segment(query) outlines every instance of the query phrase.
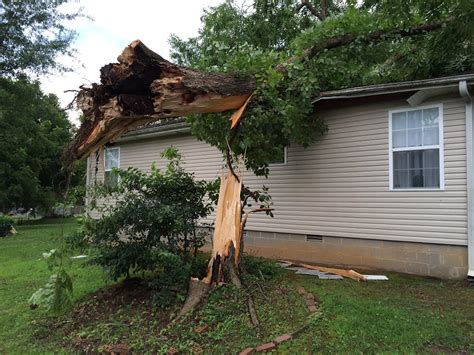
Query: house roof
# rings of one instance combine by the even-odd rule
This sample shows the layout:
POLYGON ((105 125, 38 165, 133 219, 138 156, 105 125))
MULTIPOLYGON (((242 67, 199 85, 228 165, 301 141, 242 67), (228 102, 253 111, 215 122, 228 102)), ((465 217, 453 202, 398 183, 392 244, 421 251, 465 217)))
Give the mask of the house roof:
POLYGON ((438 93, 442 93, 442 89, 453 88, 458 88, 459 82, 464 80, 471 84, 474 84, 474 72, 465 74, 443 77, 428 79, 400 82, 396 82, 383 84, 364 86, 355 87, 344 89, 321 92, 318 97, 313 100, 313 104, 323 100, 340 99, 347 99, 371 96, 392 94, 405 92, 409 92, 427 89, 440 89, 438 93))
POLYGON ((180 117, 179 118, 171 119, 160 122, 157 122, 138 127, 137 129, 128 132, 118 139, 116 140, 120 142, 124 142, 134 140, 138 138, 143 139, 173 134, 177 134, 189 132, 191 127, 186 123, 184 118, 180 117))
MULTIPOLYGON (((457 91, 458 87, 460 81, 465 81, 470 85, 474 85, 474 73, 467 73, 463 74, 429 79, 428 79, 372 85, 355 87, 337 90, 327 91, 322 92, 311 102, 319 107, 324 100, 330 108, 332 104, 339 105, 341 101, 347 102, 351 102, 366 98, 387 95, 404 95, 405 99, 408 94, 413 93, 407 101, 411 104, 415 105, 430 96, 439 95, 457 91)), ((117 140, 122 142, 140 139, 153 138, 159 136, 189 132, 190 128, 183 117, 174 119, 145 125, 127 133, 117 140)))

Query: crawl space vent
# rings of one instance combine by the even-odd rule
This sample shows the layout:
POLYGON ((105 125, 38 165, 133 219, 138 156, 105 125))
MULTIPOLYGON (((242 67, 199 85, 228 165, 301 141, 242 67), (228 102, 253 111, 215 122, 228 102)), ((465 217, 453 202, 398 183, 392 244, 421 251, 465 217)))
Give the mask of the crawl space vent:
POLYGON ((317 242, 322 242, 323 240, 323 236, 321 235, 306 235, 306 241, 317 242))

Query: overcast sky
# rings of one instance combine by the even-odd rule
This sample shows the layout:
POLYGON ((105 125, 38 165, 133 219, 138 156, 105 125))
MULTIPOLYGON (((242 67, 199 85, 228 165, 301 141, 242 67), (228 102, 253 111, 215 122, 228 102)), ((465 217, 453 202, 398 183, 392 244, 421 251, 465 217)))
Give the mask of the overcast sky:
MULTIPOLYGON (((70 27, 74 28, 78 33, 78 37, 74 45, 78 52, 75 60, 59 59, 73 67, 73 72, 41 78, 43 90, 48 93, 54 93, 60 98, 62 106, 66 106, 74 97, 74 93, 63 93, 67 90, 76 89, 82 84, 98 82, 100 73, 99 69, 104 65, 111 62, 115 62, 117 57, 126 46, 135 39, 140 39, 150 48, 164 57, 169 59, 169 36, 173 33, 182 38, 187 38, 197 35, 203 9, 223 2, 223 0, 133 0, 129 1, 95 0, 74 1, 61 5, 65 10, 83 7, 83 13, 92 17, 93 21, 83 18, 70 23, 70 27)), ((69 115, 73 122, 77 123, 78 113, 70 112, 69 115)))

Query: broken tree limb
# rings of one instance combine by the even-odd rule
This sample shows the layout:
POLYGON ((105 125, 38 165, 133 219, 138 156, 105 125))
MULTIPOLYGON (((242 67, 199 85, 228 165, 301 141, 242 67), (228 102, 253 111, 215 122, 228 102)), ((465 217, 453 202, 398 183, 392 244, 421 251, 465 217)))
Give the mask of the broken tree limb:
POLYGON ((241 233, 243 236, 243 232, 248 218, 250 214, 254 213, 263 212, 269 212, 275 210, 272 208, 257 208, 255 209, 254 209, 245 213, 242 218, 241 225, 241 233))
POLYGON ((201 113, 220 112, 241 108, 256 87, 254 78, 247 75, 200 71, 176 65, 166 60, 146 47, 140 40, 131 43, 118 58, 118 63, 108 64, 101 69, 101 85, 93 84, 91 88, 82 88, 77 97, 77 103, 86 118, 69 149, 70 159, 81 159, 132 128, 152 122, 201 113))
POLYGON ((231 129, 234 129, 242 117, 252 97, 252 93, 247 99, 243 105, 236 111, 233 113, 230 119, 231 123, 231 129))
POLYGON ((342 269, 336 268, 332 268, 320 266, 311 265, 302 263, 297 263, 285 260, 280 260, 281 262, 288 263, 292 265, 302 267, 308 269, 320 271, 342 276, 348 278, 350 278, 357 281, 367 281, 367 278, 363 275, 353 270, 342 269))

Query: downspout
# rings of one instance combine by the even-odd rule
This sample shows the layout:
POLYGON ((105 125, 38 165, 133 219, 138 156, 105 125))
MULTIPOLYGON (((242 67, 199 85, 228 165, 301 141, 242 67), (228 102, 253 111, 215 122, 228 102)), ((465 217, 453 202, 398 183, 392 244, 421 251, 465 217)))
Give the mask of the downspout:
POLYGON ((474 281, 474 150, 473 141, 474 137, 473 112, 473 104, 471 95, 468 88, 467 81, 459 81, 459 93, 465 102, 466 122, 466 159, 467 181, 467 206, 468 228, 468 280, 474 281))
POLYGON ((90 160, 91 162, 90 155, 86 160, 86 189, 84 201, 85 206, 84 207, 84 211, 86 215, 88 215, 89 209, 89 198, 90 178, 90 160))

